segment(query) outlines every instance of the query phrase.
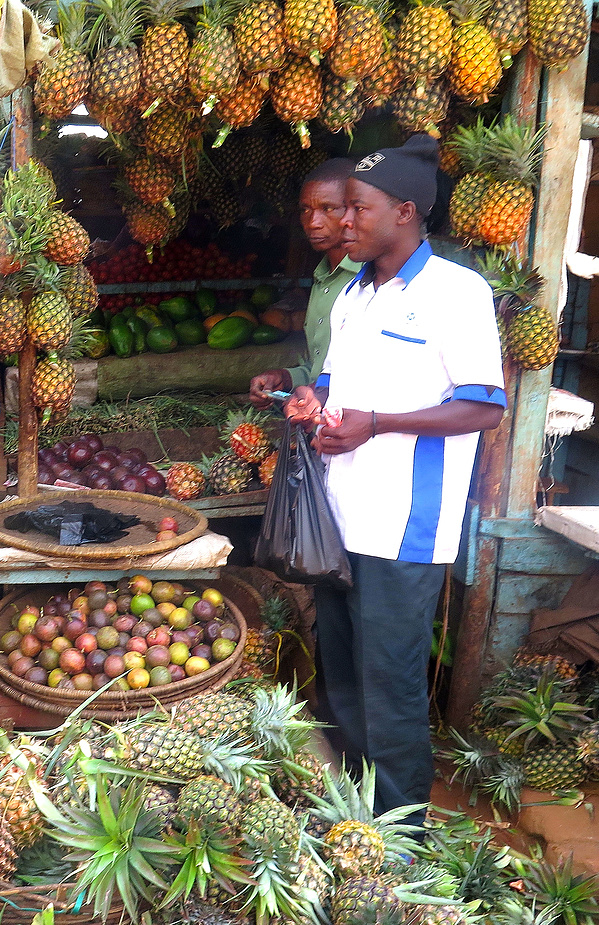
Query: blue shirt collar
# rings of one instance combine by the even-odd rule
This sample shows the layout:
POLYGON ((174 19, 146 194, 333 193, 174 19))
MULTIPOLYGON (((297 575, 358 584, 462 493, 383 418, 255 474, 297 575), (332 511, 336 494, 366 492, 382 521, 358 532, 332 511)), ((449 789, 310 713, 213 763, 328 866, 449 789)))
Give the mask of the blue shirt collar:
MULTIPOLYGON (((396 274, 396 278, 402 279, 406 287, 410 284, 415 277, 419 274, 426 264, 433 252, 429 243, 426 239, 412 254, 396 274)), ((356 283, 360 283, 365 277, 369 282, 373 280, 374 273, 374 267, 372 263, 366 263, 346 289, 346 295, 356 283)))

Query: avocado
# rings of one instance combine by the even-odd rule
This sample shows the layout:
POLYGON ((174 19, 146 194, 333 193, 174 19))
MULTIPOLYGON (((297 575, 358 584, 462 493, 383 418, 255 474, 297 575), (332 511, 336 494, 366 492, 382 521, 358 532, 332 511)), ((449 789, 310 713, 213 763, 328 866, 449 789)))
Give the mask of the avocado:
POLYGON ((233 349, 241 346, 247 343, 250 339, 254 326, 251 321, 243 317, 226 317, 214 325, 209 332, 207 338, 208 346, 217 349, 233 349))

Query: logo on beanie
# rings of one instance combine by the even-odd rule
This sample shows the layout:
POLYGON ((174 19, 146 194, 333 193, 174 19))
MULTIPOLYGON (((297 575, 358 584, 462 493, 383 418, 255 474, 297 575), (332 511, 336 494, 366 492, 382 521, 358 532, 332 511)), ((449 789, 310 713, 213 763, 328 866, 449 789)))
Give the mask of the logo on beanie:
POLYGON ((365 171, 370 170, 379 163, 385 159, 384 155, 380 153, 376 153, 366 157, 359 162, 355 167, 355 171, 365 171))

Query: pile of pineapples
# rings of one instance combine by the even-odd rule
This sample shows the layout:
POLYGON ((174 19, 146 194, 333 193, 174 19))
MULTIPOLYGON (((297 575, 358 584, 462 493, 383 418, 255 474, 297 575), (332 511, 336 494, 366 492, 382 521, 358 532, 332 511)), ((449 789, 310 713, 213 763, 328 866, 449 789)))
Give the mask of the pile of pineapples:
POLYGON ((83 264, 90 245, 88 233, 73 217, 60 210, 52 175, 44 165, 32 160, 15 170, 8 170, 2 182, 0 214, 0 354, 3 358, 20 351, 29 338, 39 353, 32 383, 32 399, 43 423, 65 420, 71 404, 75 383, 75 370, 68 356, 75 354, 78 339, 80 347, 83 323, 98 305, 98 294, 92 277, 83 264))
POLYGON ((580 675, 575 665, 560 656, 535 654, 520 649, 509 668, 497 675, 474 707, 471 728, 473 739, 467 740, 454 733, 457 745, 448 753, 465 782, 478 785, 491 795, 492 800, 512 810, 518 806, 521 788, 527 786, 540 790, 562 792, 578 788, 586 781, 599 781, 599 672, 596 668, 580 675))
MULTIPOLYGON (((364 762, 359 783, 343 768, 335 775, 310 749, 315 724, 307 717, 294 689, 246 681, 217 692, 208 692, 181 702, 167 714, 152 714, 112 726, 73 718, 53 733, 31 738, 0 735, 0 875, 5 884, 34 883, 42 894, 46 883, 67 882, 72 903, 84 897, 91 920, 104 922, 110 909, 120 904, 131 922, 150 921, 164 925, 179 923, 214 925, 319 925, 349 925, 420 922, 424 925, 456 925, 461 922, 533 923, 531 909, 542 910, 558 900, 570 923, 599 911, 593 895, 597 885, 585 878, 494 846, 489 833, 459 813, 430 815, 423 831, 405 822, 418 806, 401 807, 376 817, 374 813, 375 769, 364 762), (519 877, 519 892, 509 889, 514 876, 519 877)), ((18 891, 9 895, 18 904, 18 891)))
MULTIPOLYGON (((77 0, 69 4, 59 1, 56 29, 62 48, 42 69, 34 85, 37 111, 54 120, 63 120, 82 102, 116 140, 121 170, 120 189, 131 235, 149 248, 173 237, 184 227, 194 195, 212 197, 222 224, 230 223, 235 206, 227 189, 228 170, 214 169, 201 157, 207 135, 218 148, 231 131, 252 127, 268 103, 275 116, 296 132, 304 148, 310 145, 309 121, 316 120, 329 132, 350 132, 365 110, 389 102, 400 126, 407 131, 427 131, 439 136, 438 125, 446 119, 450 96, 469 104, 486 102, 512 58, 529 39, 536 56, 547 66, 561 69, 584 49, 588 30, 583 0, 462 0, 420 0, 412 6, 383 0, 217 0, 204 2, 197 14, 182 0, 77 0)), ((258 136, 248 141, 241 167, 247 179, 261 158, 277 156, 258 136)), ((265 183, 278 183, 284 164, 278 164, 265 183)))

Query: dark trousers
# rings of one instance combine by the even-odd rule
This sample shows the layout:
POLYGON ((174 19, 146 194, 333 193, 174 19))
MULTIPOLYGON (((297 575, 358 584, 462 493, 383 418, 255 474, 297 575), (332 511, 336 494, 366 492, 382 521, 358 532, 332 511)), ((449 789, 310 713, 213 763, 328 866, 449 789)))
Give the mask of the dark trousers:
MULTIPOLYGON (((377 779, 375 810, 378 814, 401 805, 429 802, 433 768, 429 729, 427 673, 434 616, 446 566, 403 562, 350 553, 355 586, 347 592, 324 586, 315 588, 318 642, 318 657, 326 698, 322 718, 334 724, 332 742, 346 751, 348 764, 355 767, 363 755, 369 763, 376 763, 377 779)), ((420 824, 425 816, 423 811, 409 818, 409 823, 420 824)))

